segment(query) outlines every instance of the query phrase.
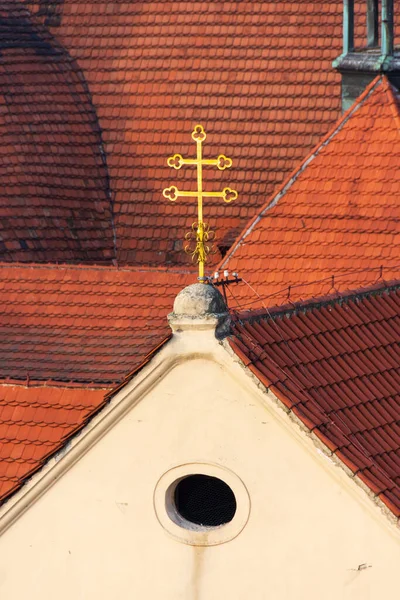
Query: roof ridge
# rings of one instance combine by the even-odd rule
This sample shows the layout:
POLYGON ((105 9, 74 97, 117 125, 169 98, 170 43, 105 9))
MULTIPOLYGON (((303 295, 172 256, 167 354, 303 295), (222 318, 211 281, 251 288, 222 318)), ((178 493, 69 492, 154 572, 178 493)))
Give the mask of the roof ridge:
POLYGON ((166 273, 182 274, 189 275, 193 273, 195 276, 195 272, 183 267, 153 267, 145 265, 129 265, 99 264, 82 264, 56 263, 14 262, 0 261, 0 268, 19 268, 45 270, 46 269, 55 270, 65 270, 94 271, 125 272, 166 273))
POLYGON ((350 118, 362 107, 365 102, 383 82, 383 75, 378 75, 366 88, 353 104, 339 119, 326 135, 318 142, 307 156, 303 160, 288 176, 268 200, 246 227, 236 238, 228 252, 217 266, 216 270, 224 268, 229 260, 233 257, 236 251, 240 246, 244 239, 247 237, 269 209, 273 208, 292 186, 308 165, 318 156, 320 151, 340 132, 350 118))
POLYGON ((59 381, 50 379, 42 380, 29 379, 28 381, 26 377, 20 380, 11 378, 0 379, 0 389, 7 387, 29 389, 52 389, 63 390, 61 389, 69 390, 73 389, 82 391, 89 390, 103 390, 108 393, 116 384, 97 384, 93 382, 85 384, 85 382, 73 382, 59 381))
POLYGON ((400 289, 400 278, 389 282, 384 281, 368 286, 342 292, 336 292, 332 294, 285 304, 280 306, 251 310, 236 311, 232 308, 231 313, 233 317, 241 321, 252 322, 262 318, 273 319, 284 315, 290 317, 300 312, 304 313, 327 306, 338 304, 349 303, 352 299, 363 300, 371 296, 381 295, 386 292, 389 293, 400 289))

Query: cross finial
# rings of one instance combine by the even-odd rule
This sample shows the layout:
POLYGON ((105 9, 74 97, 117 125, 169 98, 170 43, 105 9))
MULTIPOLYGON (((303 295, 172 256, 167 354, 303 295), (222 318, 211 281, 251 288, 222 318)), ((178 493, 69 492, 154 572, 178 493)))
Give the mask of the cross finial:
POLYGON ((216 159, 203 159, 202 152, 202 145, 206 138, 206 134, 202 125, 199 124, 194 127, 192 134, 192 138, 196 143, 197 151, 196 158, 190 159, 185 159, 179 154, 175 154, 167 159, 167 165, 178 170, 185 165, 192 165, 197 167, 197 191, 181 191, 175 186, 171 186, 163 190, 163 196, 171 201, 175 202, 179 197, 193 197, 197 198, 198 204, 198 220, 192 226, 192 231, 186 234, 185 239, 189 242, 185 247, 186 252, 192 254, 192 259, 197 260, 199 267, 199 281, 205 284, 205 264, 212 245, 208 243, 212 241, 214 234, 203 220, 203 198, 215 197, 222 198, 227 204, 238 198, 238 192, 228 187, 219 192, 207 192, 203 190, 203 165, 210 165, 215 166, 221 171, 232 166, 232 160, 221 153, 216 159), (196 243, 194 250, 190 246, 190 241, 194 239, 196 243))

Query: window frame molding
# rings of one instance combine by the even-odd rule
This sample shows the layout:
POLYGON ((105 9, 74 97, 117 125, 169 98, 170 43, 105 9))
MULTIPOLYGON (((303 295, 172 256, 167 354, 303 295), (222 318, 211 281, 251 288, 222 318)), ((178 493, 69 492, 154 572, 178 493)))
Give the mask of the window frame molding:
POLYGON ((236 538, 244 528, 249 519, 251 508, 250 496, 246 487, 242 480, 228 468, 217 464, 204 462, 192 462, 175 466, 164 473, 158 481, 155 487, 153 499, 154 508, 157 519, 164 530, 177 541, 194 546, 212 546, 226 543, 236 538), (181 480, 192 475, 204 475, 217 478, 223 481, 231 488, 236 500, 236 511, 231 521, 220 526, 212 527, 198 525, 184 519, 177 510, 174 501, 175 488, 181 480))

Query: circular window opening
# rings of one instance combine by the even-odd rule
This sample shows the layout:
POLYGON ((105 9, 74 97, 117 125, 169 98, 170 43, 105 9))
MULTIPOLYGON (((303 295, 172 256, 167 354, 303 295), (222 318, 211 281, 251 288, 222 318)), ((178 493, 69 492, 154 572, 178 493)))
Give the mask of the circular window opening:
POLYGON ((188 521, 197 525, 208 527, 217 527, 230 522, 235 515, 237 507, 235 495, 230 487, 223 481, 215 477, 200 474, 196 474, 183 478, 177 483, 174 493, 174 502, 176 510, 181 517, 188 521))

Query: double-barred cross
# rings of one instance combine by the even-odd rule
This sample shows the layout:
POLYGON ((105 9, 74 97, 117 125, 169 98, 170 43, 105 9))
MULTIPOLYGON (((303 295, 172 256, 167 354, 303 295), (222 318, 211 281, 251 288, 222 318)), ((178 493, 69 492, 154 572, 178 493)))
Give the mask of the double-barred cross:
MULTIPOLYGON (((190 159, 185 159, 179 154, 175 154, 167 159, 167 164, 177 170, 186 165, 197 166, 197 191, 184 191, 180 190, 175 186, 171 186, 163 190, 163 196, 171 201, 175 202, 179 197, 193 197, 197 198, 198 206, 198 221, 192 225, 192 231, 195 232, 195 238, 196 244, 194 250, 190 250, 189 244, 185 247, 185 251, 190 252, 193 260, 197 260, 199 267, 199 281, 205 284, 205 264, 211 248, 208 243, 213 237, 208 225, 203 220, 203 198, 222 198, 227 204, 238 198, 238 192, 226 186, 221 192, 211 192, 203 190, 203 166, 215 166, 222 171, 232 166, 232 160, 221 153, 216 159, 203 159, 202 150, 202 145, 206 138, 206 134, 202 125, 196 125, 192 133, 192 139, 196 142, 197 150, 196 158, 190 159)), ((186 240, 190 241, 192 232, 185 235, 186 240)))

